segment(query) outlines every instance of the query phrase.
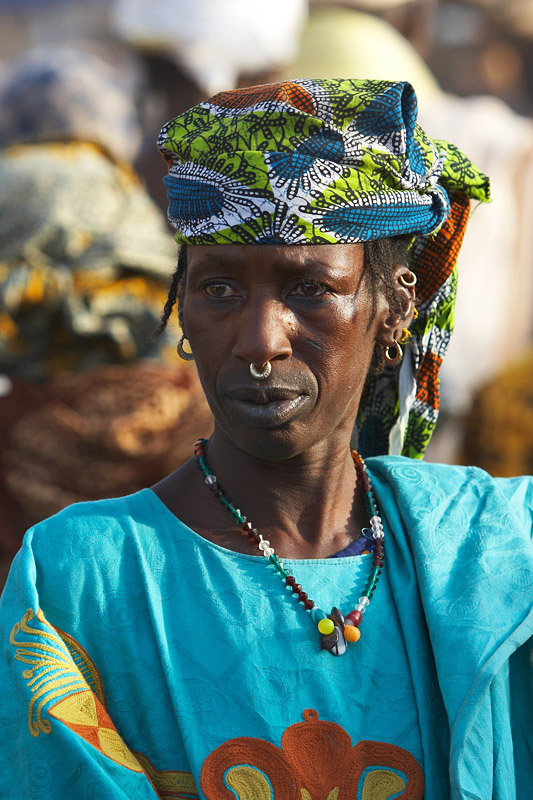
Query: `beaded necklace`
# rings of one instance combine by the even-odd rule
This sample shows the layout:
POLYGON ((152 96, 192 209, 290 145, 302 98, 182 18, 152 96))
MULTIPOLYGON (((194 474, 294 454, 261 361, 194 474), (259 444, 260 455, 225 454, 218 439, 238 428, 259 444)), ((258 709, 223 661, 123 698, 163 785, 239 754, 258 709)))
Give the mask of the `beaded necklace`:
POLYGON ((274 549, 224 493, 216 477, 210 468, 206 458, 206 439, 199 439, 195 444, 194 453, 206 484, 251 541, 255 543, 267 561, 267 566, 272 566, 276 575, 283 580, 290 589, 297 602, 302 603, 304 610, 310 612, 311 618, 318 628, 321 638, 321 647, 335 655, 341 655, 347 650, 347 642, 357 642, 360 637, 359 627, 379 580, 384 562, 384 532, 367 468, 361 456, 355 450, 351 450, 358 480, 364 491, 365 508, 369 518, 370 529, 364 528, 362 532, 365 538, 373 540, 373 560, 365 589, 354 608, 344 617, 338 608, 334 607, 329 615, 315 605, 276 555, 274 549))

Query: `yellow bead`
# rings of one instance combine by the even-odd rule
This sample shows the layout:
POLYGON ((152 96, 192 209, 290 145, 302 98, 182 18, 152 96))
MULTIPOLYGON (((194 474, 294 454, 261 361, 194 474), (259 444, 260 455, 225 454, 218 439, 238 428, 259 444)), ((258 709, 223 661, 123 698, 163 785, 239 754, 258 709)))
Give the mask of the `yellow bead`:
POLYGON ((318 625, 318 629, 321 634, 327 635, 332 633, 334 629, 334 623, 331 619, 327 618, 319 621, 318 625))
POLYGON ((344 635, 347 641, 351 642, 355 642, 359 640, 361 634, 358 628, 352 625, 345 625, 344 630, 344 635))

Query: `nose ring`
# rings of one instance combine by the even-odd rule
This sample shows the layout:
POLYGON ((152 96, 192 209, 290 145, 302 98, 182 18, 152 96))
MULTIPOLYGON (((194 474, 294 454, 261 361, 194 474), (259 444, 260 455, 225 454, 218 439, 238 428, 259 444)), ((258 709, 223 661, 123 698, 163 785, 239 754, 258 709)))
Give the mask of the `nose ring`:
POLYGON ((271 363, 268 361, 259 368, 252 362, 249 367, 252 377, 259 380, 263 380, 269 377, 271 373, 271 363))

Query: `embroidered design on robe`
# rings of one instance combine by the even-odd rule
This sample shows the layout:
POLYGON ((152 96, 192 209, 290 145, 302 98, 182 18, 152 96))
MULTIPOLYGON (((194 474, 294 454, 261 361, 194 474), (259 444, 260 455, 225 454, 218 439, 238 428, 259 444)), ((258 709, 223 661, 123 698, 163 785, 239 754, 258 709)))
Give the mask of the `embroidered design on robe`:
POLYGON ((424 792, 424 777, 420 765, 409 752, 395 745, 374 741, 361 741, 354 745, 345 729, 336 723, 320 720, 315 710, 309 708, 303 712, 304 721, 291 725, 283 733, 280 748, 260 738, 240 737, 224 742, 205 759, 201 772, 201 789, 208 800, 278 800, 394 800, 422 800, 424 792))
POLYGON ((29 706, 29 731, 36 738, 42 733, 50 734, 52 730, 51 722, 42 715, 47 704, 55 700, 45 711, 49 716, 59 721, 113 761, 135 772, 146 774, 160 798, 171 798, 175 800, 188 800, 199 797, 191 772, 157 770, 147 757, 140 753, 129 749, 116 729, 106 710, 106 699, 99 672, 84 648, 68 634, 51 626, 40 608, 35 616, 32 609, 28 609, 21 621, 13 627, 9 640, 16 648, 15 659, 32 666, 21 673, 32 694, 29 706), (28 625, 35 617, 43 627, 33 627, 28 625), (20 633, 28 636, 28 641, 21 641, 20 633))

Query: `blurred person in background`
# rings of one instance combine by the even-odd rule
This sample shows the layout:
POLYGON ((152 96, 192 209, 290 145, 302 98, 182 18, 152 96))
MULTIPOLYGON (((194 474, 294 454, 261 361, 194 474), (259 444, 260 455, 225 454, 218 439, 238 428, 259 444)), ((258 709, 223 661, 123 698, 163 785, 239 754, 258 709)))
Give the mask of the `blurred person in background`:
MULTIPOLYGON (((55 46, 25 54, 7 65, 0 89, 0 368, 5 392, 0 399, 1 483, 0 542, 7 562, 18 548, 25 527, 74 501, 134 490, 167 472, 172 455, 175 438, 161 436, 166 418, 179 439, 180 419, 188 420, 194 429, 193 399, 197 385, 194 371, 163 365, 175 350, 169 336, 156 342, 153 337, 166 291, 168 271, 175 258, 165 221, 131 167, 142 139, 133 101, 113 67, 87 49, 55 46), (141 428, 145 440, 151 431, 160 448, 149 456, 123 443, 128 425, 133 439, 141 428), (157 375, 166 389, 158 394, 152 387, 157 375), (127 390, 133 379, 145 392, 127 390), (121 428, 122 438, 113 437, 112 428, 121 428)), ((203 428, 208 413, 204 405, 203 428)))
POLYGON ((298 52, 300 35, 307 16, 307 0, 224 0, 116 0, 113 6, 111 28, 120 41, 132 49, 140 61, 144 81, 139 98, 140 110, 143 129, 143 145, 136 164, 158 206, 166 211, 166 197, 162 180, 165 171, 153 145, 163 121, 205 99, 215 91, 271 81, 280 67, 294 59, 298 52))

